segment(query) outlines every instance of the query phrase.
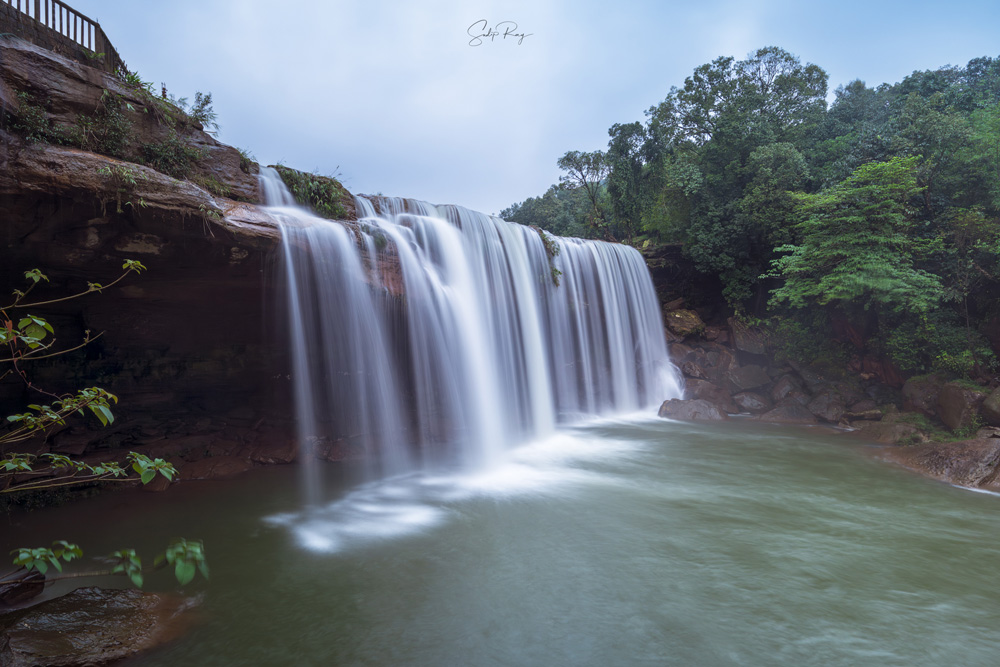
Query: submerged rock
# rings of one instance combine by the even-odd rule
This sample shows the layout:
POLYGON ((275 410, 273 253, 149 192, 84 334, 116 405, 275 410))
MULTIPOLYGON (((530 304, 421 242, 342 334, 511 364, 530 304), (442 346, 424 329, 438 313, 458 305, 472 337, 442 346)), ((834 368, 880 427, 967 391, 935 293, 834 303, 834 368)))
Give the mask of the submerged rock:
POLYGON ((184 629, 178 617, 194 604, 192 600, 166 595, 146 593, 134 589, 111 590, 92 587, 78 589, 64 596, 21 610, 0 616, 0 663, 6 667, 99 665, 123 659, 175 638, 184 629))

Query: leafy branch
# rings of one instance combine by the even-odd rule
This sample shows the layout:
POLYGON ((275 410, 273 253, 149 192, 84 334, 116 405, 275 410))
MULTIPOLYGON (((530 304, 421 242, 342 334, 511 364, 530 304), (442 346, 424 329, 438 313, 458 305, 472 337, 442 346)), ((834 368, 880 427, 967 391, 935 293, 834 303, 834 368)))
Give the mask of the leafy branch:
POLYGON ((172 566, 176 578, 182 586, 191 582, 199 571, 207 581, 209 574, 203 542, 181 538, 172 541, 164 552, 156 556, 152 566, 144 566, 134 549, 122 549, 100 559, 109 565, 106 569, 69 573, 63 573, 63 564, 82 558, 83 552, 79 546, 62 540, 53 542, 52 547, 20 548, 10 551, 14 556, 13 563, 19 569, 0 579, 0 583, 5 585, 26 582, 36 578, 35 571, 45 577, 46 584, 63 579, 121 574, 127 576, 135 586, 142 588, 145 574, 172 566), (50 577, 46 576, 50 567, 61 574, 50 577))

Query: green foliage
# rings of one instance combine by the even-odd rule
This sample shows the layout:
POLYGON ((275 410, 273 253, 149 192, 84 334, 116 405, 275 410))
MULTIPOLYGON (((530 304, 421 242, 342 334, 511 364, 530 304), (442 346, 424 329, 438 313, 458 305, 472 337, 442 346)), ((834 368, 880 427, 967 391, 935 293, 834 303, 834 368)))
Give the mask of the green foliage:
MULTIPOLYGON (((191 582, 198 571, 208 580, 209 572, 202 541, 178 539, 171 542, 164 552, 155 557, 153 567, 144 567, 141 558, 134 549, 121 549, 102 559, 109 565, 109 569, 73 573, 47 577, 47 581, 55 581, 63 578, 123 574, 139 589, 143 586, 145 573, 171 566, 178 583, 183 586, 191 582)), ((45 576, 51 567, 62 574, 63 564, 82 558, 83 552, 79 546, 61 540, 53 542, 52 547, 28 548, 19 548, 12 550, 13 564, 23 569, 22 577, 4 579, 5 584, 14 583, 28 578, 34 570, 45 576)))
POLYGON ((344 191, 343 187, 336 178, 302 172, 277 164, 275 168, 292 195, 299 204, 311 208, 318 216, 330 219, 343 219, 348 214, 341 203, 341 198, 344 191))
POLYGON ((179 539, 172 542, 164 554, 157 557, 156 563, 172 565, 178 582, 182 585, 189 583, 194 577, 196 572, 200 572, 205 579, 209 579, 209 571, 205 558, 203 544, 199 541, 191 541, 184 539, 179 539))
POLYGON ((191 180, 213 194, 222 197, 229 198, 232 194, 232 187, 221 181, 213 175, 196 177, 191 180))
POLYGON ((24 548, 14 549, 9 553, 14 554, 13 564, 24 568, 28 572, 35 570, 45 575, 50 565, 58 571, 62 571, 62 561, 69 562, 82 557, 82 550, 76 545, 61 540, 53 542, 53 548, 24 548))
POLYGON ((53 127, 46 111, 29 93, 21 91, 17 93, 18 105, 15 117, 11 125, 13 131, 23 136, 30 142, 64 143, 65 138, 62 132, 53 127))
POLYGON ((554 261, 561 251, 561 247, 556 240, 551 237, 544 231, 538 227, 534 227, 542 242, 549 262, 551 280, 557 288, 560 284, 560 277, 562 273, 555 265, 554 261))
POLYGON ((250 174, 252 166, 257 163, 255 156, 248 150, 240 148, 236 148, 240 156, 240 170, 247 174, 250 174))
POLYGON ((909 201, 922 190, 916 183, 917 158, 895 158, 887 162, 863 165, 841 184, 824 193, 798 196, 798 208, 804 219, 798 226, 801 244, 778 249, 790 253, 774 261, 776 271, 786 283, 773 292, 773 301, 801 308, 811 304, 852 303, 867 309, 877 305, 895 312, 925 313, 940 302, 941 286, 939 278, 915 266, 915 261, 929 250, 926 244, 912 233, 913 215, 909 201))
POLYGON ((604 182, 609 173, 610 167, 605 155, 602 151, 589 152, 569 151, 556 162, 559 168, 565 172, 559 178, 560 183, 571 189, 579 189, 585 194, 590 204, 590 210, 587 219, 587 224, 593 236, 604 235, 603 231, 607 223, 606 218, 603 193, 604 182))
MULTIPOLYGON (((105 178, 109 188, 114 194, 114 199, 117 213, 123 213, 123 205, 134 209, 146 207, 145 199, 133 197, 136 188, 140 182, 148 180, 146 175, 139 170, 132 166, 123 164, 115 164, 99 168, 98 173, 105 178)), ((102 208, 106 205, 106 201, 101 199, 102 208)))
POLYGON ((124 101, 121 96, 106 89, 93 115, 81 114, 77 117, 77 123, 71 135, 73 144, 83 149, 117 158, 127 158, 130 152, 133 125, 125 111, 135 111, 131 104, 124 101))
POLYGON ((161 172, 178 179, 184 179, 189 176, 196 162, 205 157, 205 152, 189 145, 183 140, 175 129, 171 129, 166 138, 159 142, 142 145, 141 150, 142 160, 148 165, 161 172))

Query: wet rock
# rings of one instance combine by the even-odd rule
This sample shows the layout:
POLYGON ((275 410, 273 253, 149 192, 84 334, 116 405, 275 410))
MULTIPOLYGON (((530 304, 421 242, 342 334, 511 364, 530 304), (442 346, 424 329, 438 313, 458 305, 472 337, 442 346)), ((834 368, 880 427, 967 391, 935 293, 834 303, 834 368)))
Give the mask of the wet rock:
POLYGON ((810 401, 807 406, 808 410, 817 417, 828 422, 837 423, 846 411, 844 400, 839 393, 832 391, 826 391, 821 393, 810 401))
POLYGON ((748 392, 740 392, 732 396, 732 400, 742 411, 757 414, 764 413, 772 408, 772 403, 761 394, 747 391, 748 392))
POLYGON ((882 421, 877 422, 869 421, 859 421, 850 423, 857 430, 857 434, 867 439, 887 444, 897 444, 901 442, 912 441, 913 439, 924 440, 919 428, 911 424, 886 422, 882 421))
POLYGON ((97 588, 81 588, 66 595, 28 608, 0 616, 0 663, 6 667, 25 667, 39 665, 58 667, 101 665, 131 656, 175 638, 183 631, 185 620, 180 615, 193 605, 193 600, 172 596, 147 593, 132 589, 108 590, 97 588))
POLYGON ((19 579, 25 575, 25 569, 21 568, 0 580, 0 604, 11 606, 23 603, 42 593, 44 589, 45 575, 35 571, 28 573, 24 580, 14 582, 10 579, 19 579))
POLYGON ((975 439, 983 439, 1000 438, 1000 427, 988 426, 989 427, 980 428, 975 435, 975 439))
POLYGON ((887 458, 914 470, 949 483, 975 488, 981 488, 995 491, 1000 489, 998 478, 998 465, 1000 465, 1000 438, 999 439, 975 440, 952 443, 933 443, 896 449, 887 453, 887 458))
POLYGON ((940 375, 933 374, 911 378, 904 383, 902 388, 903 404, 903 409, 907 411, 919 412, 929 417, 934 417, 937 413, 937 404, 940 393, 945 381, 940 375))
POLYGON ((803 405, 796 403, 780 405, 769 411, 760 415, 757 419, 764 422, 791 424, 817 424, 817 418, 803 405))
POLYGON ((711 403, 723 411, 729 413, 736 413, 740 412, 740 408, 735 404, 731 397, 729 392, 715 384, 704 380, 693 379, 687 381, 685 385, 685 394, 688 399, 702 399, 711 403))
POLYGON ((705 354, 703 350, 693 348, 683 343, 673 343, 669 345, 670 359, 679 366, 684 363, 689 361, 697 363, 705 360, 705 354))
POLYGON ((973 389, 954 382, 944 384, 938 396, 937 409, 939 417, 952 431, 970 427, 978 413, 979 407, 987 396, 984 391, 973 389))
POLYGON ((733 392, 739 392, 757 388, 767 385, 771 382, 771 378, 763 367, 755 365, 748 365, 746 366, 731 368, 725 375, 725 381, 724 386, 733 392))
POLYGON ((996 426, 1000 426, 1000 387, 992 391, 984 400, 980 408, 980 412, 986 422, 991 425, 996 426))
POLYGON ((686 400, 676 399, 670 399, 662 404, 658 412, 659 417, 687 421, 715 421, 728 419, 727 415, 716 406, 703 399, 686 400))
POLYGON ((207 458, 184 464, 178 468, 182 480, 198 480, 219 479, 233 476, 245 472, 254 466, 250 461, 242 457, 230 456, 221 456, 217 457, 207 458))
POLYGON ((685 361, 680 367, 682 372, 685 377, 700 379, 706 379, 708 376, 704 368, 692 361, 685 361))
POLYGON ((666 327, 678 336, 685 337, 703 331, 705 327, 704 323, 695 311, 682 309, 670 311, 664 314, 664 319, 666 327))
POLYGON ((262 443, 251 448, 248 458, 255 463, 268 464, 281 464, 292 463, 298 458, 299 450, 297 440, 290 438, 284 438, 277 440, 269 439, 262 443))

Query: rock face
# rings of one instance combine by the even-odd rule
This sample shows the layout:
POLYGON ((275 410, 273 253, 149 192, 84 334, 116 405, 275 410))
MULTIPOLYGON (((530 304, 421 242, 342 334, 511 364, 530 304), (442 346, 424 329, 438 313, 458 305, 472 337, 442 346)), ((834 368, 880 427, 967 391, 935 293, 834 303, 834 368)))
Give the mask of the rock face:
POLYGON ((6 667, 101 665, 131 656, 174 638, 181 631, 179 615, 191 601, 132 590, 107 590, 96 588, 82 588, 62 597, 31 607, 0 616, 0 663, 6 667))
MULTIPOLYGON (((248 165, 237 150, 217 142, 190 119, 171 124, 157 121, 158 107, 149 97, 104 73, 14 38, 0 36, 0 110, 16 115, 21 91, 44 104, 45 121, 68 132, 84 114, 94 114, 106 90, 121 96, 132 130, 127 155, 132 160, 141 145, 176 135, 177 141, 199 153, 189 180, 179 180, 147 166, 61 145, 31 141, 10 133, 15 123, 0 125, 0 282, 5 294, 26 287, 24 271, 37 268, 50 277, 30 294, 38 302, 86 291, 88 281, 107 285, 120 275, 124 259, 140 260, 149 270, 99 292, 31 311, 53 324, 61 350, 79 344, 87 331, 98 338, 80 351, 31 364, 29 380, 48 391, 65 394, 87 386, 101 386, 119 397, 113 425, 104 429, 80 417, 34 446, 34 453, 61 452, 93 462, 120 459, 130 450, 165 458, 198 476, 221 477, 254 464, 292 461, 297 453, 291 418, 291 384, 279 310, 280 268, 275 261, 280 237, 279 223, 258 205, 256 165, 248 165), (194 462, 215 457, 223 460, 194 466, 194 462)), ((0 416, 22 412, 27 404, 39 402, 39 396, 14 376, 0 381, 0 416)), ((376 269, 391 292, 400 286, 398 262, 387 252, 376 269)))
POLYGON ((93 115, 101 106, 105 91, 120 96, 125 116, 131 123, 128 157, 141 155, 142 145, 159 144, 176 136, 200 154, 193 167, 192 180, 224 184, 228 197, 252 203, 259 202, 256 165, 247 162, 236 149, 222 144, 205 132, 199 123, 179 114, 174 124, 159 122, 165 113, 151 95, 143 94, 111 75, 17 38, 0 36, 0 107, 10 112, 19 107, 18 92, 25 93, 44 105, 48 119, 54 127, 67 132, 78 125, 80 115, 93 115))

